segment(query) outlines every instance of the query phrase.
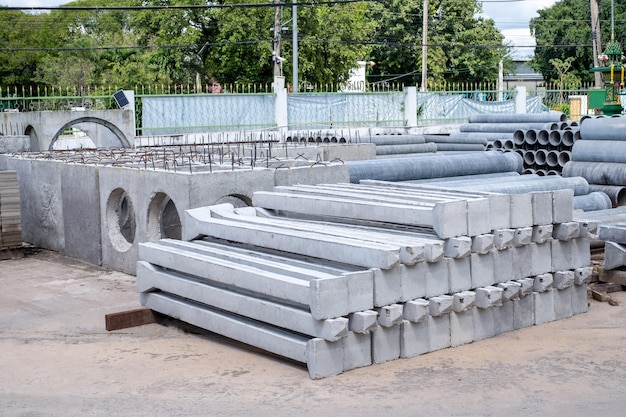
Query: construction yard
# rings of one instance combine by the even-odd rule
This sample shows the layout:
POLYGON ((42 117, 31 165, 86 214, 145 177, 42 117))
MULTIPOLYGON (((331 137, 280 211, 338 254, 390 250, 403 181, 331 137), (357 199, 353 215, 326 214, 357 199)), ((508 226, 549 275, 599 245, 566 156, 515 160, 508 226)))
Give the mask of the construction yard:
POLYGON ((518 330, 465 345, 358 369, 322 380, 311 380, 305 367, 170 319, 158 323, 111 332, 105 331, 105 314, 139 308, 134 276, 76 261, 53 252, 30 249, 25 258, 0 262, 0 351, 0 405, 3 416, 256 416, 328 415, 347 416, 503 416, 623 416, 626 379, 626 327, 626 292, 609 293, 618 306, 590 299, 589 312, 562 320, 518 330))

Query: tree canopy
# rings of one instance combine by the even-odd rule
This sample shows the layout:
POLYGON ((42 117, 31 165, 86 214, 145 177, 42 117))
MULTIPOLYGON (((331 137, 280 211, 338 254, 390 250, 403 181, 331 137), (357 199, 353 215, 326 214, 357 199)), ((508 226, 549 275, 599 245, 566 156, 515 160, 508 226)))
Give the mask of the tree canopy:
MULTIPOLYGON (((80 93, 87 86, 106 84, 128 89, 143 84, 171 84, 210 85, 214 83, 271 83, 273 74, 274 7, 237 7, 241 5, 259 5, 257 0, 110 0, 76 0, 64 6, 83 8, 79 10, 52 10, 47 13, 33 13, 0 9, 0 37, 5 48, 0 48, 0 84, 68 86, 80 93)), ((359 60, 371 60, 377 63, 371 73, 375 80, 397 79, 408 84, 420 81, 422 34, 422 0, 380 0, 349 3, 304 5, 298 7, 299 80, 314 84, 334 84, 344 82, 359 60)), ((428 64, 430 82, 491 81, 496 80, 498 63, 508 50, 492 20, 479 18, 480 6, 477 0, 431 0, 428 12, 430 18, 428 64)), ((281 55, 284 59, 283 74, 289 80, 292 75, 291 7, 281 7, 281 55)))

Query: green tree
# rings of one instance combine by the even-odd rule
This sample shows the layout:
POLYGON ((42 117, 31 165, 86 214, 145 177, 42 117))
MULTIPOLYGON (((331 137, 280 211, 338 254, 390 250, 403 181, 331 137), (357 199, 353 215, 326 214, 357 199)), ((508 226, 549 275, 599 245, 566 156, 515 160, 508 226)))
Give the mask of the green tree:
MULTIPOLYGON (((427 69, 430 83, 496 81, 498 72, 498 63, 509 51, 503 43, 504 38, 495 26, 493 20, 479 17, 481 9, 478 2, 473 0, 457 1, 436 0, 429 2, 429 11, 427 69)), ((371 15, 374 21, 380 22, 375 38, 376 46, 372 53, 372 57, 377 63, 372 75, 385 79, 395 79, 402 82, 417 85, 421 82, 423 1, 419 0, 389 0, 378 4, 372 8, 371 15)))
MULTIPOLYGON (((573 58, 569 73, 577 77, 582 81, 588 82, 593 80, 593 74, 588 71, 593 64, 592 35, 591 27, 590 4, 588 0, 561 0, 552 6, 538 11, 538 17, 531 19, 530 24, 531 33, 534 33, 537 45, 531 64, 534 69, 542 73, 546 79, 558 80, 558 72, 549 60, 557 58, 563 61, 569 58, 573 58)), ((607 0, 599 3, 601 38, 604 43, 600 49, 604 49, 611 38, 611 4, 607 0)), ((622 24, 626 19, 626 3, 615 4, 615 39, 622 42, 626 41, 626 27, 622 24)))
POLYGON ((4 86, 11 85, 30 85, 34 76, 40 57, 40 56, 34 49, 39 43, 37 31, 32 29, 39 27, 39 18, 35 15, 24 13, 20 11, 0 10, 0 85, 4 86))

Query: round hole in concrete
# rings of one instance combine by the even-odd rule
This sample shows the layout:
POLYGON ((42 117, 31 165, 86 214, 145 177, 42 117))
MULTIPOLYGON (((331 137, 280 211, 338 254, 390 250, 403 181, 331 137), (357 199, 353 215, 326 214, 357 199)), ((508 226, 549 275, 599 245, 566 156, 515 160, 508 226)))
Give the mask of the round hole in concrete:
POLYGON ((158 192, 152 198, 148 208, 148 224, 147 231, 149 240, 154 241, 163 238, 175 239, 179 240, 182 239, 182 226, 179 214, 176 206, 174 202, 166 193, 158 192))
POLYGON ((252 202, 250 198, 244 195, 240 194, 232 194, 223 197, 218 200, 215 204, 221 204, 228 203, 232 204, 236 208, 247 207, 252 206, 252 202))
POLYGON ((130 249, 135 239, 136 227, 136 219, 133 204, 126 191, 121 188, 117 188, 111 193, 107 202, 106 215, 106 221, 109 238, 114 248, 120 252, 124 252, 130 249))

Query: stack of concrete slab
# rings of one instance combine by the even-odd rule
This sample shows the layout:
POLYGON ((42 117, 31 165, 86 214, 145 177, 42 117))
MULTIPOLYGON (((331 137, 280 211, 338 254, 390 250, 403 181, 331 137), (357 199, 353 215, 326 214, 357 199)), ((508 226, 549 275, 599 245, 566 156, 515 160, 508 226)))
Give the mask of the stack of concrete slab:
POLYGON ((18 247, 22 245, 21 220, 20 197, 17 179, 17 173, 14 171, 0 171, 0 248, 7 248, 18 247))
POLYGON ((185 241, 164 240, 140 245, 137 280, 142 305, 217 333, 306 364, 312 378, 322 378, 360 367, 413 356, 490 337, 509 331, 564 318, 587 311, 587 282, 591 276, 589 243, 595 223, 573 221, 573 191, 563 190, 513 195, 447 190, 422 185, 364 181, 360 184, 304 185, 277 187, 272 191, 255 192, 252 207, 236 208, 227 204, 186 210, 183 233, 185 241))

